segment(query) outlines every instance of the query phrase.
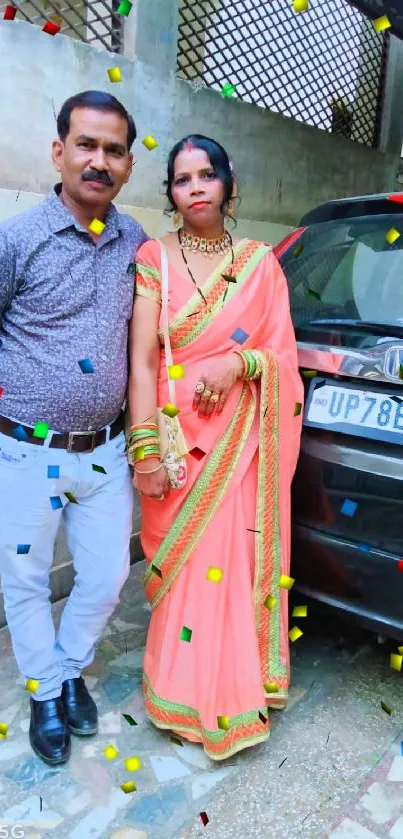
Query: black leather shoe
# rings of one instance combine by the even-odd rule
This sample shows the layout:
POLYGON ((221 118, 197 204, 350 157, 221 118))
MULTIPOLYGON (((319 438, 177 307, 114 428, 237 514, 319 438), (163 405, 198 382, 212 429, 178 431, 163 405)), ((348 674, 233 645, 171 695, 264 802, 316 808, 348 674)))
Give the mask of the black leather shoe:
POLYGON ((71 748, 71 740, 63 704, 60 698, 41 701, 36 700, 30 697, 31 715, 29 737, 32 748, 37 755, 50 765, 56 765, 66 762, 70 756, 71 748))
POLYGON ((62 692, 61 696, 64 706, 68 725, 72 733, 81 736, 86 736, 96 734, 98 730, 98 719, 97 706, 88 691, 82 676, 65 680, 62 685, 62 692))

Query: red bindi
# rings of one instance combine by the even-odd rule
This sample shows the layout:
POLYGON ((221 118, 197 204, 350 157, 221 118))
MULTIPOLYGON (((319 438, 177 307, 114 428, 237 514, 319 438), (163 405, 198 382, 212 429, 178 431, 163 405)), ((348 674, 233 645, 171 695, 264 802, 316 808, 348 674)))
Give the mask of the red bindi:
POLYGON ((195 151, 195 146, 189 141, 187 141, 185 147, 185 151, 190 152, 192 152, 194 149, 195 151))

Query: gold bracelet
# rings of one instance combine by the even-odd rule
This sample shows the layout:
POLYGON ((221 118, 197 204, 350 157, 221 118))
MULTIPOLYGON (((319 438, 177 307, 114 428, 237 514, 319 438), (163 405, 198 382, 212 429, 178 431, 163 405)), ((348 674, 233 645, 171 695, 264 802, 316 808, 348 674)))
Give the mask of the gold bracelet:
POLYGON ((157 472, 161 468, 162 468, 164 464, 162 463, 161 462, 158 466, 150 470, 140 471, 134 466, 133 468, 136 473, 139 474, 149 474, 157 472))
POLYGON ((242 378, 246 378, 248 367, 247 361, 242 351, 238 350, 234 350, 233 352, 237 354, 241 357, 244 367, 243 375, 242 378))

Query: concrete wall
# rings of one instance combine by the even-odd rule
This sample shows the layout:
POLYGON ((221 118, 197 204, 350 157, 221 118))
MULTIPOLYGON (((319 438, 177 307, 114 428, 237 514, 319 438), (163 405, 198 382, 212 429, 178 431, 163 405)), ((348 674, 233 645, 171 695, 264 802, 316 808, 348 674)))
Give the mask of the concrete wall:
MULTIPOLYGON (((240 101, 225 100, 216 92, 205 88, 195 93, 190 84, 176 78, 176 33, 177 13, 175 0, 138 0, 126 22, 124 56, 104 52, 62 35, 52 38, 24 21, 0 22, 0 76, 3 80, 0 107, 0 220, 36 204, 58 179, 52 167, 50 157, 51 141, 56 136, 53 106, 57 112, 67 97, 81 90, 93 88, 112 91, 135 116, 139 137, 134 149, 137 160, 130 183, 121 192, 118 205, 138 218, 151 235, 161 235, 170 223, 163 215, 165 202, 162 185, 167 155, 173 143, 188 132, 201 132, 215 137, 226 146, 233 160, 239 177, 242 200, 238 228, 240 234, 275 243, 297 224, 301 215, 315 204, 333 197, 394 189, 402 139, 401 100, 403 72, 401 44, 396 42, 394 47, 387 120, 383 129, 382 152, 370 149, 240 101), (150 153, 139 142, 150 133, 159 141, 159 147, 150 153), (120 66, 123 80, 120 84, 109 83, 107 68, 120 66)), ((51 584, 53 599, 64 596, 71 586, 73 572, 62 531, 56 549, 51 584)), ((140 555, 139 539, 133 538, 133 560, 140 555)), ((136 505, 132 533, 139 531, 139 513, 136 505)), ((0 625, 5 621, 0 596, 0 625)))

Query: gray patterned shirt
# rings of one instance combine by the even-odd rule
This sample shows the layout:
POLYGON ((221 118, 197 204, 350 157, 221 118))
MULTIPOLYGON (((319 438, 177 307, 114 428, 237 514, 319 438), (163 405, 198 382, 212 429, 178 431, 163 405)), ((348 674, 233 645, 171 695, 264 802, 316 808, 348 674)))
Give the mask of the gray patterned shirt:
POLYGON ((59 199, 61 183, 47 194, 43 204, 0 223, 0 387, 4 389, 0 402, 0 414, 31 426, 38 421, 47 422, 51 429, 61 432, 100 429, 117 417, 125 398, 128 368, 128 324, 132 311, 135 283, 133 272, 136 250, 148 238, 140 224, 128 215, 122 214, 111 203, 104 221, 106 226, 96 243, 59 199))

